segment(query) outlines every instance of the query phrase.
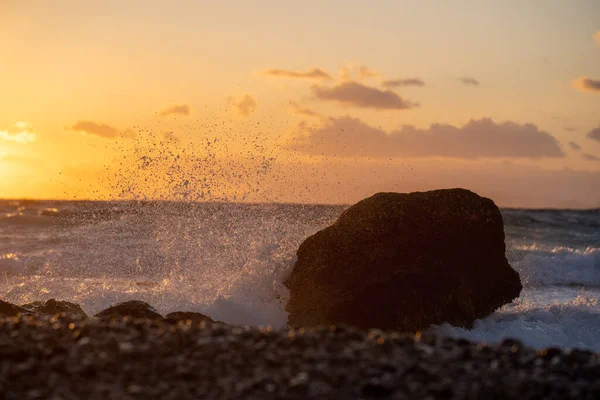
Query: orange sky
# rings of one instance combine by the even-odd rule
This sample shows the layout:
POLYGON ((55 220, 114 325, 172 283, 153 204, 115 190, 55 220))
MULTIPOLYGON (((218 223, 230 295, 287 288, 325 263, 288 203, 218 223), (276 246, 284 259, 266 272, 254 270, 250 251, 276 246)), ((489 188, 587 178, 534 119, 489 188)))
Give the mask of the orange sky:
POLYGON ((0 48, 3 56, 0 65, 0 198, 158 198, 204 200, 323 202, 352 202, 378 191, 409 191, 461 185, 493 198, 501 205, 535 207, 600 207, 600 3, 593 0, 572 2, 539 0, 494 2, 382 1, 374 8, 366 2, 277 2, 117 1, 87 2, 59 0, 54 3, 10 1, 0 2, 0 48))

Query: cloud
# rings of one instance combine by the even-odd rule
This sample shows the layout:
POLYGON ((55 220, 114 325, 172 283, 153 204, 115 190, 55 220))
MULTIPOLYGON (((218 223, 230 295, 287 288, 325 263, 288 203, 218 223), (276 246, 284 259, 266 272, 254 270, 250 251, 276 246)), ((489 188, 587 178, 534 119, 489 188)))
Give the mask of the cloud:
POLYGON ((180 115, 189 116, 191 112, 190 106, 185 104, 183 105, 176 105, 168 108, 158 113, 162 116, 175 115, 180 115))
POLYGON ((328 73, 323 70, 319 68, 313 68, 307 71, 295 71, 279 69, 269 69, 263 72, 267 75, 270 76, 285 78, 313 79, 316 80, 331 80, 332 78, 328 73))
POLYGON ((321 115, 317 112, 313 110, 306 107, 301 106, 294 102, 289 102, 290 108, 290 109, 293 113, 310 117, 317 117, 321 115))
POLYGON ((130 130, 120 131, 117 129, 106 124, 98 123, 91 121, 81 120, 76 122, 73 126, 67 127, 64 129, 75 131, 86 133, 86 134, 98 136, 104 138, 116 138, 120 137, 125 138, 130 138, 134 136, 134 133, 130 130))
POLYGON ((335 101, 345 106, 364 108, 372 108, 377 110, 406 109, 417 107, 419 104, 407 101, 403 99, 394 92, 390 90, 383 90, 363 85, 359 83, 350 81, 351 82, 344 82, 332 88, 320 86, 316 85, 312 87, 313 92, 318 99, 329 101, 335 101))
POLYGON ((478 86, 480 85, 480 83, 477 79, 470 77, 460 77, 462 78, 458 78, 458 81, 463 84, 465 85, 478 86))
POLYGON ((37 141, 37 137, 30 129, 32 125, 26 122, 20 121, 8 128, 0 130, 0 140, 16 142, 17 143, 31 143, 37 141))
POLYGON ((352 81, 352 76, 351 72, 349 68, 344 66, 339 69, 339 81, 341 82, 345 82, 352 81))
POLYGON ((600 93, 600 80, 588 78, 589 77, 581 77, 576 79, 572 82, 572 86, 577 89, 581 91, 585 91, 594 92, 600 93))
POLYGON ((378 128, 372 127, 357 119, 348 116, 340 118, 331 118, 323 126, 313 129, 305 123, 299 125, 297 134, 288 144, 288 149, 315 155, 385 158, 392 157, 441 157, 460 158, 499 157, 531 158, 552 157, 563 157, 564 154, 555 138, 548 133, 540 130, 533 124, 520 124, 510 121, 497 123, 490 119, 471 120, 460 128, 446 124, 434 124, 426 129, 419 129, 412 126, 404 126, 399 130, 387 133, 378 128))
POLYGON ((379 72, 374 70, 369 69, 366 65, 362 65, 358 67, 357 66, 356 72, 359 79, 371 78, 372 77, 377 77, 379 76, 379 72))
POLYGON ((588 153, 581 153, 583 159, 590 161, 600 161, 600 157, 598 157, 588 153))
POLYGON ((571 142, 570 140, 569 145, 573 150, 577 151, 581 150, 581 146, 578 144, 572 141, 571 142))
POLYGON ((600 44, 600 30, 596 32, 593 37, 594 37, 594 39, 599 46, 600 44))
POLYGON ((425 82, 419 78, 404 78, 406 79, 384 80, 381 84, 382 86, 388 88, 392 88, 408 86, 416 86, 421 87, 425 86, 425 82))
POLYGON ((239 115, 246 117, 250 115, 254 112, 257 107, 257 101, 251 95, 247 94, 237 101, 235 98, 231 97, 228 98, 229 104, 232 105, 239 115))
POLYGON ((595 140, 600 141, 600 126, 596 128, 591 130, 592 131, 588 132, 587 137, 593 140, 595 140))
POLYGON ((364 65, 357 65, 349 64, 339 68, 338 72, 339 74, 339 82, 346 82, 355 80, 359 81, 380 76, 379 72, 364 65))
POLYGON ((565 127, 564 130, 568 132, 575 132, 576 130, 575 128, 571 127, 565 127))

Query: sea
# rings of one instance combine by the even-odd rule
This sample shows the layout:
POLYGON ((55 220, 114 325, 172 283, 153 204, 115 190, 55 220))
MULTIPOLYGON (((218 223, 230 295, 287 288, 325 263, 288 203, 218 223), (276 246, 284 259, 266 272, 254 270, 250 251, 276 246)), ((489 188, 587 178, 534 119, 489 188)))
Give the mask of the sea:
MULTIPOLYGON (((134 299, 146 301, 163 314, 174 311, 197 311, 226 323, 284 328, 288 317, 284 308, 289 294, 282 283, 293 267, 298 246, 308 236, 332 223, 347 206, 280 204, 260 204, 141 201, 92 202, 88 201, 6 201, 0 201, 0 298, 16 304, 53 298, 78 303, 90 315, 118 302, 134 299)), ((557 210, 503 209, 508 261, 520 274, 524 288, 519 298, 474 324, 470 330, 446 324, 432 326, 428 330, 444 335, 493 344, 509 336, 536 348, 556 347, 600 350, 600 210, 557 210)))

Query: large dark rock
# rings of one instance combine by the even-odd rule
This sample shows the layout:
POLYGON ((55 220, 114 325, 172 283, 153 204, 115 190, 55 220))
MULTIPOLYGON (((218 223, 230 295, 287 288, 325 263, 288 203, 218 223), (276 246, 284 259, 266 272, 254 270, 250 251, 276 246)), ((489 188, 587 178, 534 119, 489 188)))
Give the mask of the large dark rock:
POLYGON ((27 314, 30 312, 29 311, 23 308, 8 302, 1 300, 0 301, 0 317, 14 317, 19 315, 20 314, 27 314))
POLYGON ((123 302, 112 306, 96 314, 95 317, 102 319, 119 319, 124 317, 128 317, 136 319, 145 319, 162 320, 163 316, 156 311, 152 306, 142 301, 133 300, 131 301, 123 302))
POLYGON ((62 315, 74 318, 87 318, 87 315, 78 304, 65 301, 61 301, 53 299, 45 301, 37 301, 20 306, 23 308, 34 313, 40 314, 57 315, 62 315))
POLYGON ((356 204, 345 211, 333 225, 318 232, 304 241, 297 252, 298 258, 291 275, 284 283, 291 290, 287 308, 290 326, 308 326, 343 323, 365 328, 396 329, 404 331, 416 331, 444 322, 467 327, 476 319, 484 317, 503 305, 518 297, 522 288, 518 273, 509 265, 506 258, 502 215, 494 202, 462 188, 405 194, 393 193, 379 193, 356 204))

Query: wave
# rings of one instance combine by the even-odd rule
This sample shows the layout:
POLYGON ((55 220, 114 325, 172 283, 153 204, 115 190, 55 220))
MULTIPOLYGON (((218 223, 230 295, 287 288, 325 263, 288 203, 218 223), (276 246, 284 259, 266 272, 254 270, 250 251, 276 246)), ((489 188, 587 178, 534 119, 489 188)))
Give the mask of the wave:
POLYGON ((39 276, 15 277, 0 285, 3 299, 19 305, 39 300, 47 300, 53 298, 70 301, 79 304, 88 315, 94 315, 100 311, 120 302, 132 300, 141 300, 149 303, 164 315, 177 311, 188 311, 199 312, 209 316, 213 319, 236 325, 266 326, 270 325, 276 328, 286 327, 287 315, 284 309, 288 294, 287 289, 280 284, 281 277, 276 274, 267 274, 257 270, 258 276, 242 276, 238 278, 243 282, 233 282, 222 287, 216 282, 198 282, 175 276, 157 281, 141 281, 121 279, 97 278, 72 278, 39 276))
POLYGON ((523 257, 518 261, 512 263, 518 271, 525 286, 533 287, 558 285, 571 286, 600 287, 600 247, 589 247, 582 249, 577 249, 566 247, 546 247, 538 245, 519 246, 515 249, 523 257))
POLYGON ((431 327, 430 330, 440 334, 456 338, 464 338, 476 342, 499 343, 505 338, 515 338, 520 340, 526 345, 537 348, 557 347, 586 349, 600 352, 600 303, 597 293, 581 292, 574 299, 542 307, 538 306, 534 300, 519 300, 513 305, 506 306, 501 310, 482 320, 477 320, 470 330, 446 324, 431 327))
POLYGON ((576 210, 560 210, 548 209, 544 210, 526 209, 502 209, 502 214, 506 225, 515 227, 550 228, 570 228, 577 227, 582 228, 596 228, 600 227, 600 209, 576 210))
POLYGON ((8 253, 6 254, 0 254, 0 275, 16 275, 22 273, 24 269, 22 263, 17 256, 13 253, 8 253))

